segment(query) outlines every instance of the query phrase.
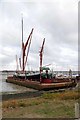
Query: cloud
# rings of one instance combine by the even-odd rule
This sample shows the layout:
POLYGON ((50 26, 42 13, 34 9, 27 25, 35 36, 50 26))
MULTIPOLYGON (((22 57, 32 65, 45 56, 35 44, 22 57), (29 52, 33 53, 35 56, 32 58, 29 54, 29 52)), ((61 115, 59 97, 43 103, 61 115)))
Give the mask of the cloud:
POLYGON ((69 67, 67 66, 72 66, 73 70, 77 70, 78 52, 78 5, 78 1, 76 0, 67 1, 61 0, 55 0, 45 1, 45 0, 40 2, 35 0, 30 1, 32 2, 27 1, 27 2, 21 0, 16 2, 12 1, 11 3, 10 1, 6 2, 6 0, 2 0, 0 6, 0 32, 0 38, 1 44, 0 46, 1 50, 0 55, 1 63, 1 64, 5 66, 0 68, 3 69, 15 69, 16 65, 15 60, 15 55, 17 54, 19 58, 21 55, 21 13, 23 13, 24 23, 24 41, 25 43, 30 33, 31 29, 34 28, 31 44, 28 60, 29 67, 31 65, 33 69, 37 69, 39 66, 39 53, 42 43, 44 37, 46 40, 44 47, 43 61, 43 65, 51 63, 53 64, 54 62, 54 67, 57 71, 59 69, 61 70, 62 68, 67 70, 69 67))

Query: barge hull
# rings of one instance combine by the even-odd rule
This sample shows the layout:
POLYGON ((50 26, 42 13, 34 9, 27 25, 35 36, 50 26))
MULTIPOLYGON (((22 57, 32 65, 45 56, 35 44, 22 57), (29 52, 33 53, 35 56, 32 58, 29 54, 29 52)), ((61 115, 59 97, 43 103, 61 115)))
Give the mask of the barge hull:
POLYGON ((77 83, 76 83, 73 81, 63 82, 59 83, 61 82, 57 83, 41 83, 37 81, 23 80, 25 79, 21 80, 23 79, 15 79, 12 77, 10 77, 5 81, 11 83, 22 86, 35 89, 38 90, 50 90, 54 89, 52 90, 57 89, 64 88, 75 87, 77 83))

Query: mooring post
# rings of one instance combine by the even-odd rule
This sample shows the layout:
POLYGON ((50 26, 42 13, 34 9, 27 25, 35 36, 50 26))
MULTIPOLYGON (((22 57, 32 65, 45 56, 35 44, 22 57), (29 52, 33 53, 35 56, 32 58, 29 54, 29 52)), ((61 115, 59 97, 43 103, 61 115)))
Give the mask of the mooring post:
POLYGON ((0 120, 2 120, 2 96, 0 96, 0 120))
POLYGON ((80 107, 78 102, 76 103, 75 104, 75 120, 80 120, 80 107))

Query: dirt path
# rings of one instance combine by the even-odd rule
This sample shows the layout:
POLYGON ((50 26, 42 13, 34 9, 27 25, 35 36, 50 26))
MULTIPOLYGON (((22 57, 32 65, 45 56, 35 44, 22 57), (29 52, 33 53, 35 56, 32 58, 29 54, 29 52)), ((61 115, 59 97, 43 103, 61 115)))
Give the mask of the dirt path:
MULTIPOLYGON (((22 98, 20 99, 25 98, 29 98, 41 96, 43 93, 43 91, 25 91, 27 92, 13 94, 6 94, 2 95, 2 101, 5 101, 11 99, 19 99, 22 98)), ((1 97, 1 96, 0 95, 0 97, 1 97)))

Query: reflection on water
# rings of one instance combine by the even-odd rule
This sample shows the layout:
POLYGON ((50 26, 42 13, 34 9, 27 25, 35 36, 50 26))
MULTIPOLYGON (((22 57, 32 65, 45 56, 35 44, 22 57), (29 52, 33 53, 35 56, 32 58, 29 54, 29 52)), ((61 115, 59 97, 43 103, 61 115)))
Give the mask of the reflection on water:
MULTIPOLYGON (((4 74, 0 73, 0 92, 20 92, 29 91, 33 91, 33 89, 28 88, 21 86, 16 85, 11 83, 7 83, 7 81, 6 83, 7 73, 4 74)), ((9 74, 8 73, 8 75, 9 75, 9 74)))

